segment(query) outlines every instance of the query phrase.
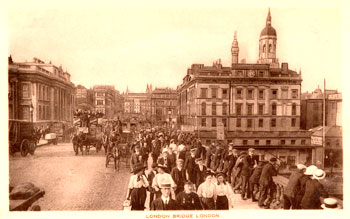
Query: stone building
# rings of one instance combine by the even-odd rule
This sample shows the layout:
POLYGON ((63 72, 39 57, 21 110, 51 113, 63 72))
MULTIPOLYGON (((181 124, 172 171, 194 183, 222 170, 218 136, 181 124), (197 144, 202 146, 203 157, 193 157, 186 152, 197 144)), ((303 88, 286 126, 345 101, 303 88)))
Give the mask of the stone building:
POLYGON ((147 85, 147 88, 145 93, 135 93, 129 92, 128 87, 124 96, 124 113, 129 114, 128 116, 132 115, 133 116, 139 118, 139 120, 149 120, 151 116, 151 94, 152 90, 151 85, 147 85))
MULTIPOLYGON (((315 127, 323 125, 323 101, 324 95, 322 91, 318 88, 314 92, 310 93, 303 93, 301 101, 301 129, 308 130, 315 127)), ((337 91, 333 90, 326 90, 325 99, 326 106, 325 113, 325 120, 326 118, 325 125, 328 126, 342 126, 342 94, 337 91)))
POLYGON ((176 125, 177 113, 177 105, 178 101, 177 94, 176 90, 169 88, 155 88, 155 89, 152 93, 151 97, 152 115, 152 122, 153 124, 157 124, 159 125, 167 123, 169 126, 169 121, 171 125, 173 127, 177 126, 176 125))
POLYGON ((115 114, 114 110, 115 106, 115 87, 111 85, 95 85, 92 90, 93 92, 94 104, 96 113, 97 112, 101 112, 104 114, 104 118, 107 119, 113 119, 115 114))
POLYGON ((50 62, 51 63, 46 63, 36 57, 32 61, 26 62, 14 62, 11 56, 9 57, 8 72, 9 102, 9 119, 15 119, 33 121, 35 125, 45 128, 50 126, 54 122, 58 122, 62 124, 69 125, 73 122, 73 113, 75 102, 75 86, 70 80, 71 75, 60 66, 58 67, 50 62))
POLYGON ((235 32, 231 50, 232 66, 222 66, 220 59, 211 66, 206 66, 202 64, 193 64, 187 71, 182 84, 178 86, 179 104, 179 120, 182 130, 195 131, 204 143, 208 144, 217 138, 217 131, 219 127, 224 126, 225 142, 234 142, 236 148, 243 149, 254 148, 261 157, 267 159, 272 156, 276 156, 290 165, 302 162, 313 162, 314 157, 312 153, 313 149, 310 143, 310 132, 300 130, 300 96, 302 79, 301 74, 288 68, 288 63, 279 64, 276 54, 277 48, 277 34, 271 23, 271 15, 269 10, 266 22, 266 26, 261 32, 259 39, 259 57, 257 63, 238 63, 239 50, 237 36, 235 32))
POLYGON ((76 104, 75 109, 79 109, 87 111, 87 110, 94 111, 94 94, 92 90, 90 89, 88 89, 82 85, 77 85, 76 90, 76 94, 75 98, 76 100, 76 104))

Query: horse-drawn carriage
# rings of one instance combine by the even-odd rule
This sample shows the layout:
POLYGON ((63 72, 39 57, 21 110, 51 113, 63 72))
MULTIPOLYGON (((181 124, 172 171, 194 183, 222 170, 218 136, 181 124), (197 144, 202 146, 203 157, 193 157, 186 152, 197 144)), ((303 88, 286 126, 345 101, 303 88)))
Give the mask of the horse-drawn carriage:
POLYGON ((112 159, 114 162, 114 168, 119 171, 119 166, 120 162, 125 162, 125 166, 129 168, 129 161, 131 154, 130 147, 130 143, 132 140, 132 134, 128 131, 123 131, 122 133, 114 132, 111 133, 108 139, 106 153, 106 166, 107 168, 109 164, 112 159))
POLYGON ((32 122, 21 120, 14 120, 10 119, 9 122, 9 153, 12 154, 16 152, 20 152, 21 156, 25 156, 29 153, 34 156, 34 152, 35 152, 37 139, 36 138, 34 126, 32 122))
POLYGON ((95 147, 97 153, 101 150, 102 146, 102 130, 101 126, 96 125, 92 125, 89 127, 78 127, 76 132, 73 136, 72 143, 73 141, 73 148, 76 156, 79 152, 79 149, 83 156, 85 152, 86 155, 89 154, 90 150, 91 147, 95 147))

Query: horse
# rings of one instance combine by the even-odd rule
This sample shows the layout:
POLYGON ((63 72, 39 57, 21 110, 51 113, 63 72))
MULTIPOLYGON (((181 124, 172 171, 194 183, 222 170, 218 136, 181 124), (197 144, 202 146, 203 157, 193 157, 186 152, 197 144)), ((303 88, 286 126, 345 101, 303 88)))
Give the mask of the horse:
POLYGON ((106 160, 106 165, 105 163, 106 168, 107 168, 111 159, 113 159, 114 163, 114 167, 115 171, 119 171, 120 155, 119 142, 117 141, 113 141, 115 142, 109 142, 107 151, 106 160))

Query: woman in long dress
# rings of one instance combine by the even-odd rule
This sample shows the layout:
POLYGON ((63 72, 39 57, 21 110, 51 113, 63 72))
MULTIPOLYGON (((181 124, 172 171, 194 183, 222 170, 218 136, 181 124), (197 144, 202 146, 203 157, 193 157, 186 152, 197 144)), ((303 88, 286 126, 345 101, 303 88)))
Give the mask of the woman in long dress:
POLYGON ((217 182, 215 183, 216 189, 215 188, 217 197, 216 200, 216 210, 228 210, 231 208, 233 208, 233 194, 234 194, 231 187, 229 183, 225 181, 226 175, 225 173, 221 172, 220 172, 216 174, 217 182))
POLYGON ((134 167, 132 172, 133 174, 130 178, 128 187, 127 200, 130 200, 131 204, 131 210, 142 210, 142 212, 145 208, 146 195, 147 196, 146 190, 149 185, 148 181, 144 173, 144 171, 145 167, 144 167, 143 163, 137 163, 134 167))

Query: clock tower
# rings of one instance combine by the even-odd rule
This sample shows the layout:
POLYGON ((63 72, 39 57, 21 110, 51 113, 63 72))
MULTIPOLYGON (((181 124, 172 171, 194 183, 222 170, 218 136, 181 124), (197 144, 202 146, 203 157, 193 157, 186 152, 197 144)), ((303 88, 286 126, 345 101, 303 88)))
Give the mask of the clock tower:
POLYGON ((261 64, 270 64, 271 69, 272 68, 278 68, 279 66, 278 59, 276 58, 277 38, 276 30, 271 26, 271 17, 270 8, 266 19, 266 25, 264 29, 261 32, 259 40, 259 56, 258 63, 261 64))
POLYGON ((231 49, 232 59, 232 64, 238 64, 238 60, 239 50, 237 38, 237 32, 235 31, 234 37, 234 41, 233 41, 231 49))

